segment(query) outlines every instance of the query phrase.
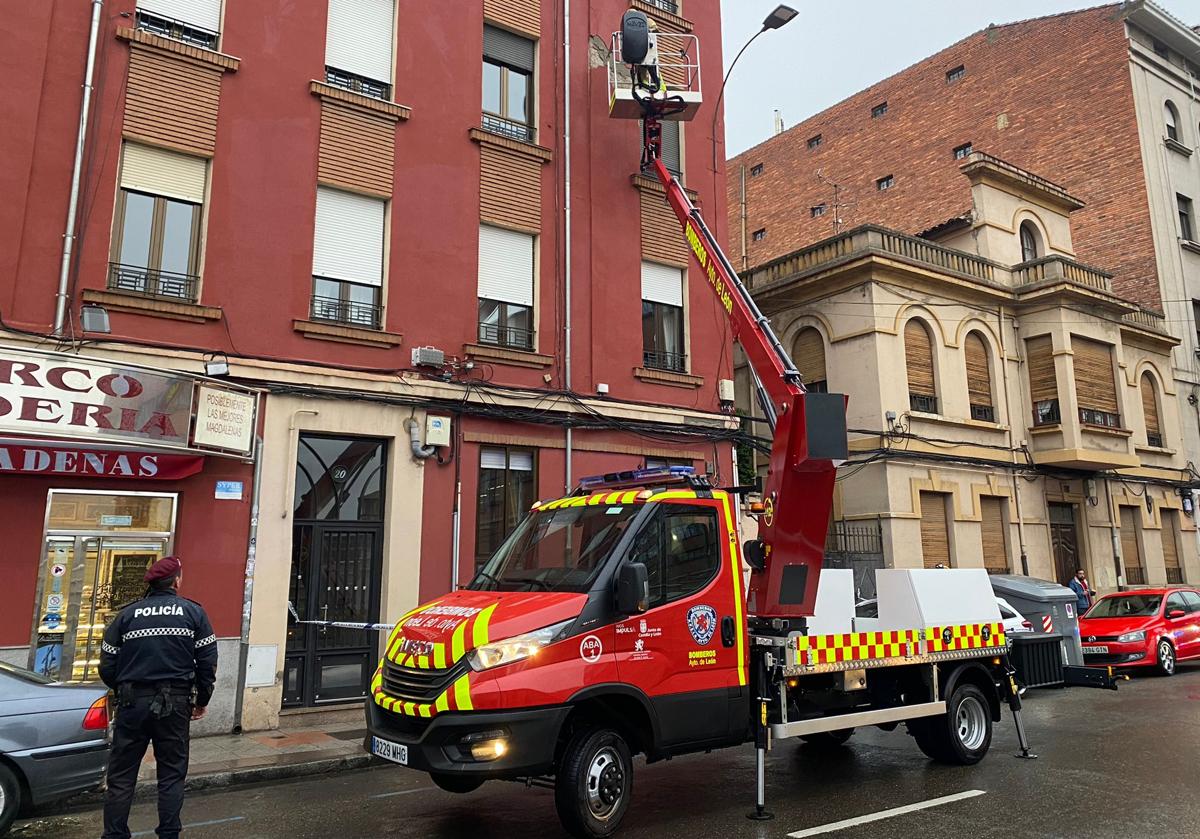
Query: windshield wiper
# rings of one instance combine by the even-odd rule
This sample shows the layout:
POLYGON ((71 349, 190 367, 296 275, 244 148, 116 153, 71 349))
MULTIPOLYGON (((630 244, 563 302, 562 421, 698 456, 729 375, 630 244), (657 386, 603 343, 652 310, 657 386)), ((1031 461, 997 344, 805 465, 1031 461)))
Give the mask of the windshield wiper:
POLYGON ((485 578, 492 581, 496 586, 495 590, 499 590, 499 588, 501 581, 489 573, 481 569, 477 573, 475 579, 471 582, 473 583, 480 578, 485 578))

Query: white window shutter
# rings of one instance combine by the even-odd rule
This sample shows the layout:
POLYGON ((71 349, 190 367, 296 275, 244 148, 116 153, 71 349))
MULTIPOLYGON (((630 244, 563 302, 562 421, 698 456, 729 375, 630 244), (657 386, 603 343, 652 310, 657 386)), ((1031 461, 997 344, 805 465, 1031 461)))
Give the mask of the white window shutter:
POLYGON ((392 83, 392 64, 395 27, 394 20, 394 0, 328 0, 328 24, 326 40, 326 65, 344 71, 388 84, 392 83))
POLYGON ((319 186, 317 192, 313 271, 314 276, 378 286, 382 286, 385 201, 358 195, 340 190, 319 186))
POLYGON ((120 183, 122 188, 139 191, 199 204, 204 201, 208 161, 203 158, 180 154, 153 147, 128 142, 123 145, 123 157, 120 183))
POLYGON ((221 0, 137 0, 137 8, 150 14, 171 19, 217 33, 221 26, 221 0))
POLYGON ((652 262, 642 261, 642 299, 647 301, 681 307, 683 306, 683 269, 658 264, 652 262))
POLYGON ((533 456, 532 452, 526 451, 511 451, 509 454, 509 469, 512 471, 523 471, 528 472, 533 470, 533 456))
POLYGON ((534 268, 534 236, 487 225, 481 225, 479 245, 479 297, 497 301, 525 306, 533 306, 534 268))
POLYGON ((507 465, 506 451, 503 449, 497 449, 486 448, 481 449, 480 462, 481 469, 505 470, 507 465))

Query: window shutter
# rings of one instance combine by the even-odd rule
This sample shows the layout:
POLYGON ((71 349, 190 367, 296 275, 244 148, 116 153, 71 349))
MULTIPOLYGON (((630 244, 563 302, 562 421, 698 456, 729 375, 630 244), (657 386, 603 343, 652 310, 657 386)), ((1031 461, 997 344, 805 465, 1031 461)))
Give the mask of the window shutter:
POLYGON ((642 261, 642 299, 646 301, 665 304, 678 307, 683 307, 683 270, 647 261, 642 261))
POLYGON ((826 381, 827 377, 826 370, 824 344, 821 335, 815 328, 807 327, 799 332, 794 344, 794 360, 805 384, 826 381))
POLYGON ((682 130, 680 121, 667 120, 661 123, 662 131, 661 140, 662 138, 661 154, 664 165, 672 172, 682 172, 681 141, 682 130))
POLYGON ((981 507, 981 532, 984 564, 989 573, 1009 573, 1007 542, 1003 516, 1004 497, 983 496, 980 501, 981 507))
POLYGON ((936 396, 933 371, 932 345, 929 331, 920 321, 910 320, 905 327, 904 335, 906 366, 908 381, 909 394, 932 397, 936 396))
POLYGON ((384 226, 384 201, 326 187, 318 187, 317 193, 313 272, 315 276, 376 286, 382 286, 384 226))
POLYGON ((1170 569, 1181 569, 1177 540, 1178 524, 1177 513, 1173 510, 1161 510, 1161 537, 1165 568, 1170 569))
POLYGON ((125 143, 121 174, 121 188, 145 192, 198 204, 203 203, 207 172, 207 159, 190 156, 132 143, 125 143))
POLYGON ((978 333, 973 332, 966 335, 965 346, 967 380, 970 404, 989 407, 993 405, 988 353, 985 345, 978 333))
POLYGON ((1147 435, 1161 435, 1158 406, 1153 380, 1149 374, 1144 373, 1141 378, 1140 387, 1147 435))
POLYGON ((1113 371, 1111 347, 1109 345, 1072 335, 1073 362, 1077 395, 1080 408, 1101 411, 1116 414, 1118 410, 1113 371))
POLYGON ((484 49, 484 56, 500 63, 531 73, 534 69, 535 45, 533 41, 497 27, 485 24, 483 41, 484 49))
POLYGON ((480 229, 479 262, 479 297, 492 300, 526 306, 533 306, 534 266, 534 239, 532 235, 481 224, 480 229))
POLYGON ((136 8, 150 14, 168 18, 214 32, 219 32, 221 23, 221 0, 138 0, 136 8))
POLYGON ((392 82, 392 62, 395 27, 394 20, 394 0, 329 0, 325 65, 387 84, 392 82))
POLYGON ((1143 568, 1143 563, 1138 544, 1136 529, 1136 518, 1137 512, 1136 508, 1128 506, 1120 506, 1120 536, 1124 568, 1143 568))
POLYGON ((1026 341, 1027 365, 1032 399, 1034 403, 1058 399, 1055 364, 1052 349, 1052 340, 1050 336, 1041 336, 1026 341))
POLYGON ((529 472, 533 471, 533 453, 530 451, 509 451, 509 470, 516 471, 529 472))
POLYGON ((949 543, 946 513, 946 494, 934 492, 920 491, 921 511, 921 538, 924 567, 931 568, 941 565, 950 567, 949 543))
POLYGON ((480 465, 481 469, 505 470, 507 466, 507 455, 505 449, 499 449, 483 448, 480 454, 480 465))

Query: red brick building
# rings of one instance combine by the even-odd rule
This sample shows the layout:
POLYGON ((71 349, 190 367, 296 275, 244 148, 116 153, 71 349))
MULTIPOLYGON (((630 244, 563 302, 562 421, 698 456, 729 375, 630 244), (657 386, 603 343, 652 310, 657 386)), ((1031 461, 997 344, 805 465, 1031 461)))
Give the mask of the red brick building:
MULTIPOLYGON (((733 378, 728 346, 706 337, 721 321, 704 284, 688 283, 686 248, 655 184, 637 176, 639 132, 636 122, 610 120, 603 48, 630 2, 601 0, 567 5, 546 0, 479 0, 431 7, 416 0, 333 0, 296 4, 273 0, 111 0, 99 7, 95 67, 62 329, 53 333, 91 23, 88 4, 52 0, 0 24, 6 46, 0 173, 0 340, 24 352, 36 347, 172 371, 190 388, 207 361, 229 361, 228 380, 261 391, 259 462, 183 447, 208 461, 195 486, 161 481, 178 519, 159 547, 187 553, 189 590, 212 609, 223 654, 246 662, 230 674, 215 727, 273 725, 280 707, 355 700, 375 651, 375 639, 348 631, 317 632, 301 619, 387 620, 470 576, 534 498, 558 495, 581 475, 677 460, 729 477, 731 433, 718 409, 718 380, 733 378), (81 309, 107 312, 111 333, 88 332, 81 309), (232 469, 242 497, 224 501, 214 482, 232 469)), ((22 499, 0 513, 11 549, 5 553, 0 655, 23 664, 33 655, 31 617, 48 565, 43 517, 54 479, 0 474, 4 495, 22 499)), ((710 177, 712 104, 671 141, 686 183, 723 229, 723 172, 710 177)), ((708 79, 722 74, 718 4, 630 1, 658 18, 661 30, 699 38, 708 79)), ((117 498, 134 484, 76 478, 117 498)), ((86 436, 105 450, 118 446, 90 427, 86 436)), ((95 582, 74 595, 84 602, 101 587, 95 582)))

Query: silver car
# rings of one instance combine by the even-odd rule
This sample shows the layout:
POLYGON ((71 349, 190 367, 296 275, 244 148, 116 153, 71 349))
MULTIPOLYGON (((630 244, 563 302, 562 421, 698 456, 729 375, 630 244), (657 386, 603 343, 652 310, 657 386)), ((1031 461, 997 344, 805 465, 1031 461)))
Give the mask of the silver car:
POLYGON ((19 811, 95 788, 103 781, 110 745, 110 730, 106 688, 62 685, 33 672, 0 662, 0 835, 5 834, 19 811))

